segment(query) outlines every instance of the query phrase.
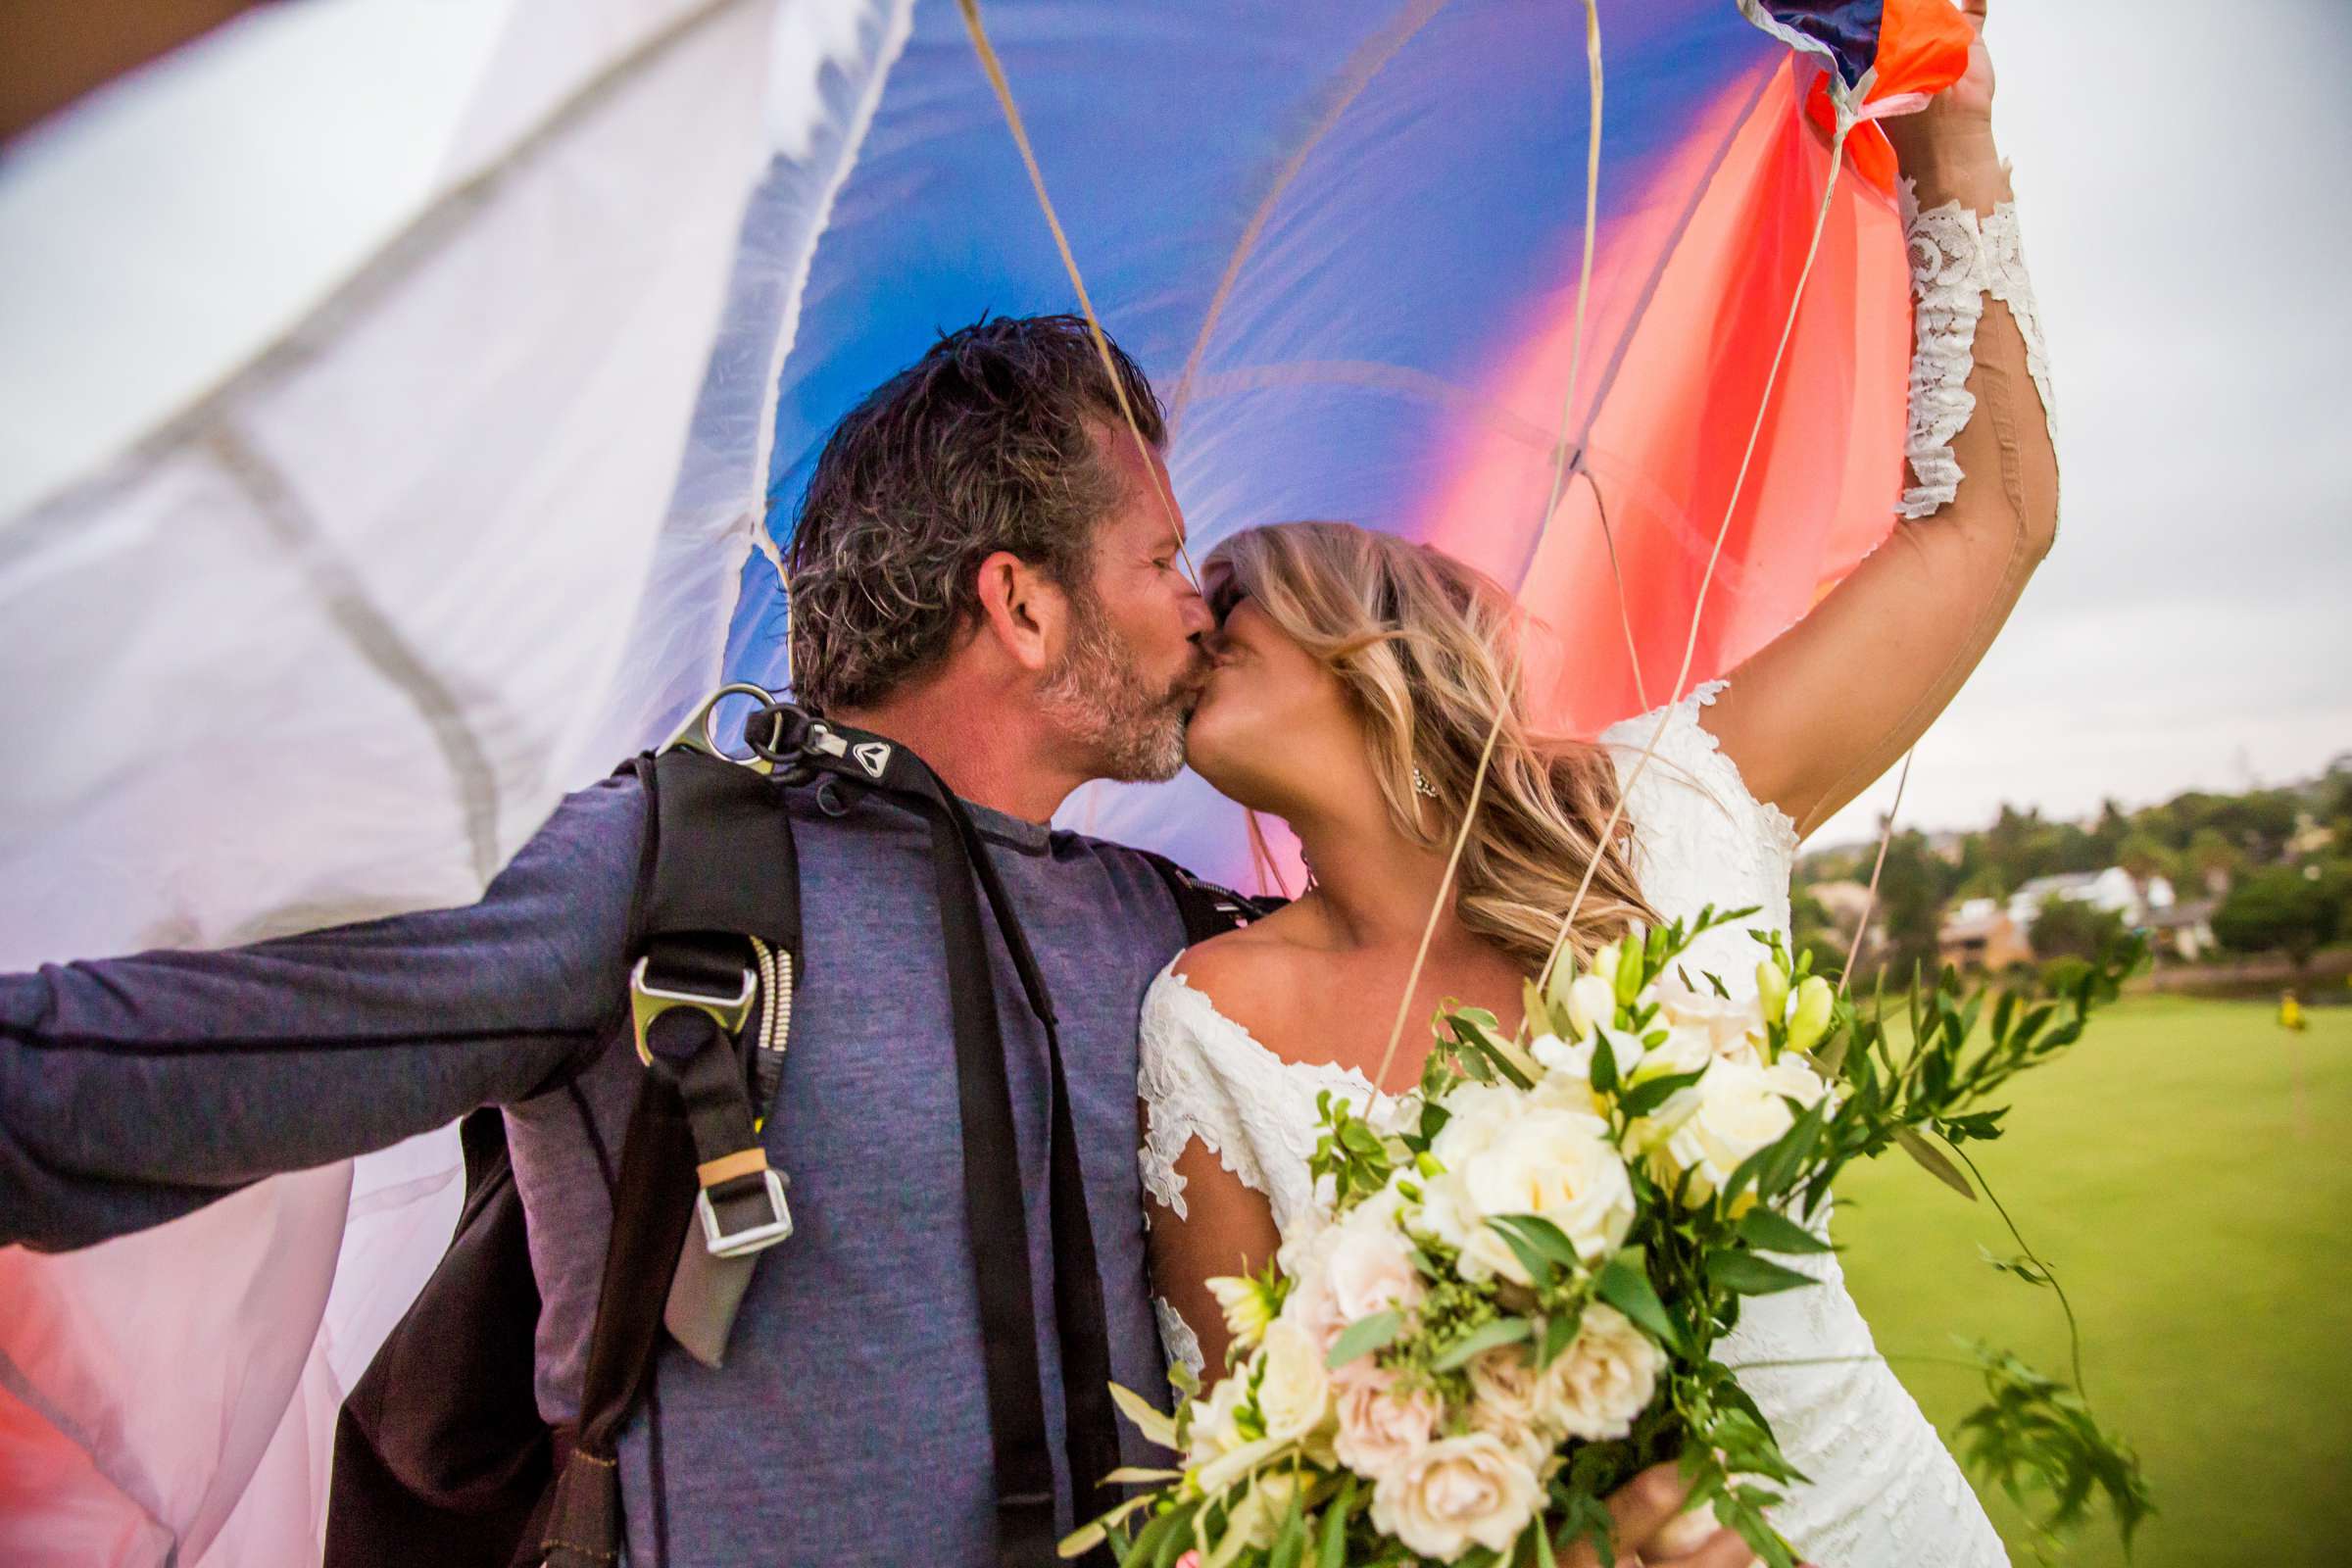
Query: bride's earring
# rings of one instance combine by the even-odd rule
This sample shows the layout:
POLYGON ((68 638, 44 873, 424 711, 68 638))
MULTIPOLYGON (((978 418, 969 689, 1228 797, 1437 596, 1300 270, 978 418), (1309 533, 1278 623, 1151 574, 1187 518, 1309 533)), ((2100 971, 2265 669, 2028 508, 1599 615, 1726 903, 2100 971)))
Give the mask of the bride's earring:
POLYGON ((1416 795, 1434 800, 1437 796, 1437 791, 1430 783, 1419 766, 1415 764, 1412 768, 1412 787, 1416 795))

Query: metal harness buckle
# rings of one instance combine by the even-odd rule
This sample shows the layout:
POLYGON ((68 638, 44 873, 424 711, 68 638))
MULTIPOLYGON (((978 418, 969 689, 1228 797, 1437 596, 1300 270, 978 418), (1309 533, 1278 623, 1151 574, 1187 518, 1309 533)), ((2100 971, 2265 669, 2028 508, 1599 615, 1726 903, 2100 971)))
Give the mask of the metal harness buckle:
POLYGON ((739 995, 729 998, 664 988, 648 982, 648 958, 641 957, 631 972, 629 987, 635 1045, 642 1063, 651 1066, 653 1058, 648 1034, 651 1024, 662 1014, 676 1006, 690 1007, 710 1015, 729 1035, 739 1034, 749 1021, 758 982, 757 971, 745 967, 739 995))
POLYGON ((707 1187, 698 1192, 695 1206, 702 1227, 707 1250, 715 1257, 730 1258, 751 1254, 787 1240, 793 1234, 793 1222, 785 1197, 786 1178, 782 1172, 765 1166, 761 1168, 770 1215, 768 1220, 729 1233, 722 1229, 707 1187))

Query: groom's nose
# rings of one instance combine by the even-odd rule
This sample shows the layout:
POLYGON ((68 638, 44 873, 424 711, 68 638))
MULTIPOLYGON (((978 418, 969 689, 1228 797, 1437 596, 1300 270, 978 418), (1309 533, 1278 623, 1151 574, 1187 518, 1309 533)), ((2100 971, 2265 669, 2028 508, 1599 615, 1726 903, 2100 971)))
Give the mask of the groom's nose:
POLYGON ((1216 630, 1215 616, 1199 591, 1188 587, 1180 610, 1188 638, 1198 641, 1216 630))

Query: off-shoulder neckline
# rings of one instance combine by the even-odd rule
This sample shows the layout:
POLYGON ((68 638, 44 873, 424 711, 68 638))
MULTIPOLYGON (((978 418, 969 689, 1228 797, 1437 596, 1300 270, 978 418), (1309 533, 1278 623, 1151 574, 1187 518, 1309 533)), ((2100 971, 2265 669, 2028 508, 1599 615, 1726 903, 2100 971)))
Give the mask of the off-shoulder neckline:
POLYGON ((1263 1043, 1245 1025, 1223 1012, 1211 996, 1176 969, 1184 955, 1180 953, 1169 960, 1152 982, 1154 993, 1165 984, 1176 995, 1192 999, 1224 1032, 1253 1054, 1284 1069, 1293 1069, 1326 1078, 1336 1077, 1362 1091, 1378 1102, 1395 1103, 1400 1097, 1379 1091, 1359 1068, 1329 1061, 1316 1062, 1286 1056, 1263 1043))

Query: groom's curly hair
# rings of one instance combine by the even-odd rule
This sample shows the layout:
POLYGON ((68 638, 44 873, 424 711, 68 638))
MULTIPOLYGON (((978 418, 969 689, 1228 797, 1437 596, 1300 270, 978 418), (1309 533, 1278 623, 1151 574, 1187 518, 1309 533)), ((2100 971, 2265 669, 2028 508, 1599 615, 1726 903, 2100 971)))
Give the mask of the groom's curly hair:
POLYGON ((943 336, 914 365, 883 383, 838 424, 823 449, 800 508, 788 553, 794 690, 802 705, 819 712, 868 705, 948 657, 978 614, 977 568, 988 556, 1004 550, 1037 566, 1072 595, 1089 595, 1096 527, 1120 499, 1120 479, 1100 449, 1099 427, 1127 439, 1120 389, 1144 438, 1155 448, 1165 440, 1164 414, 1142 370, 1113 344, 1109 352, 1117 383, 1081 317, 992 318, 943 336))

